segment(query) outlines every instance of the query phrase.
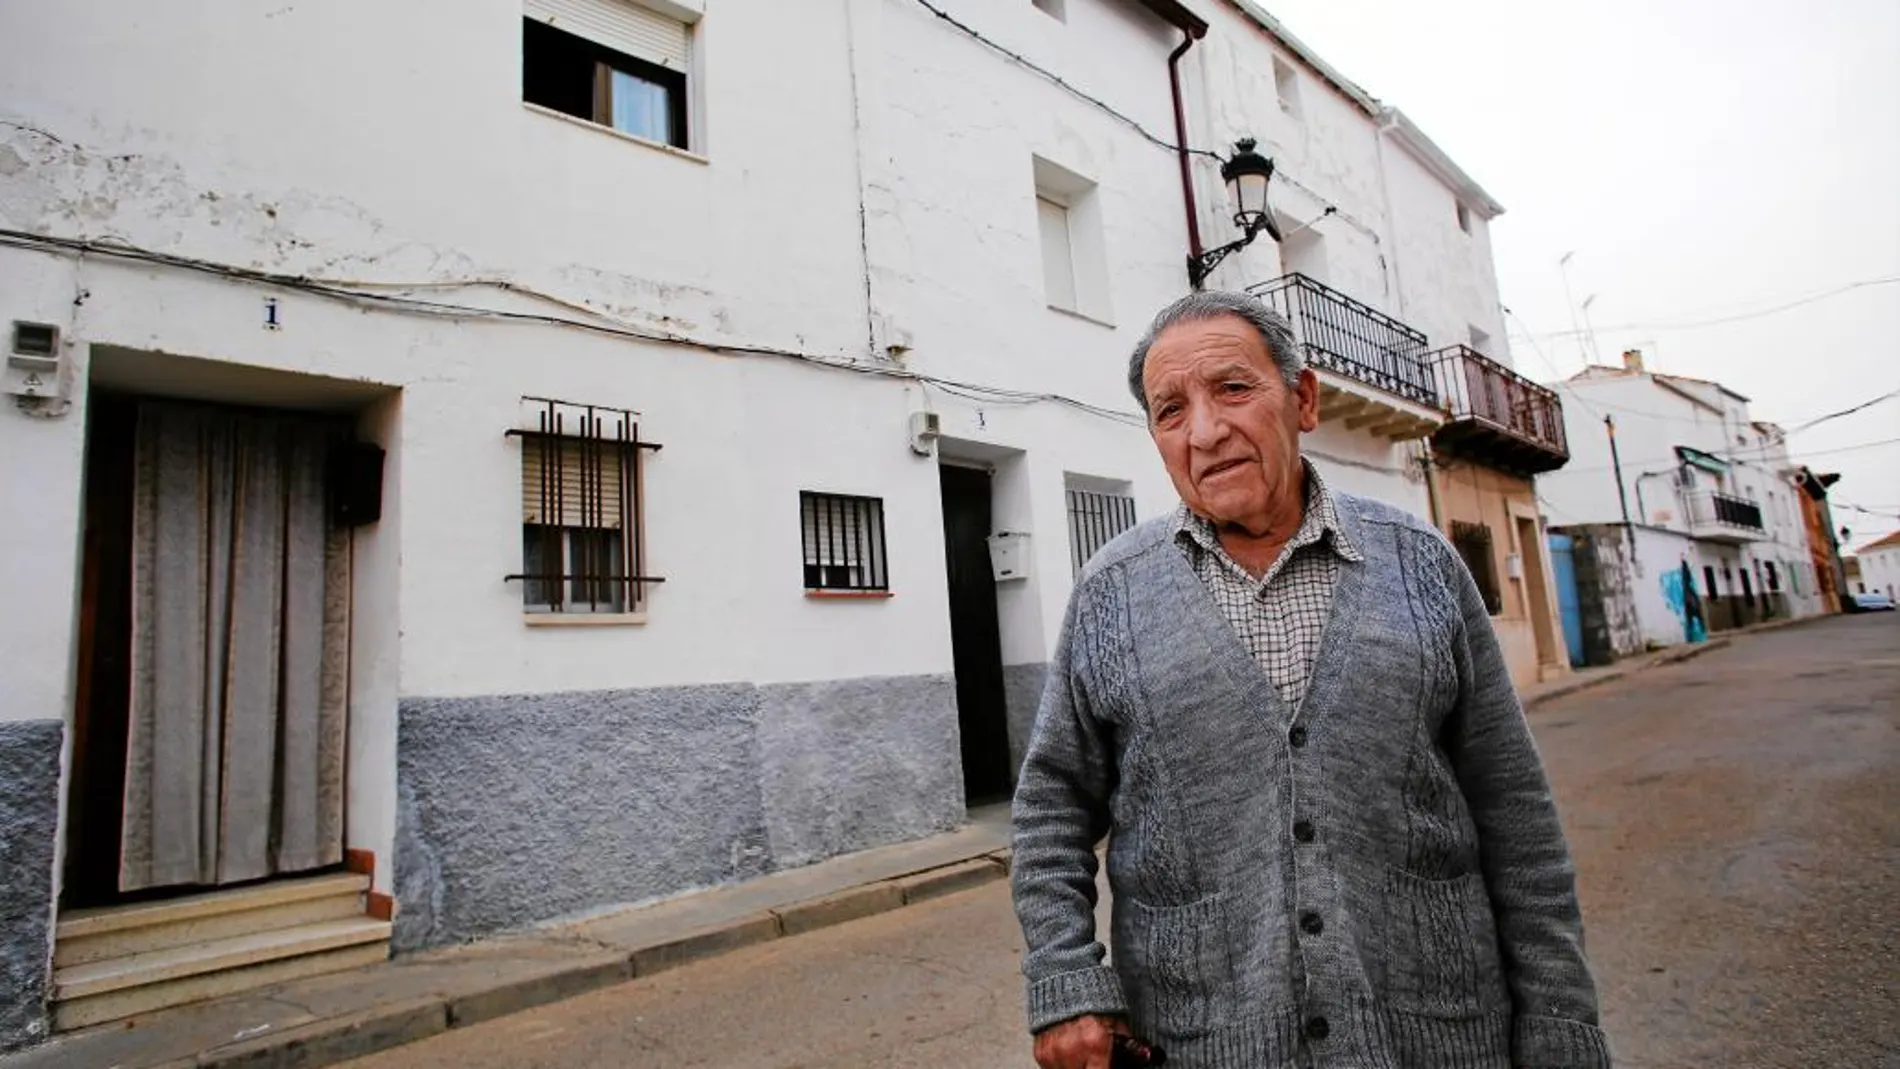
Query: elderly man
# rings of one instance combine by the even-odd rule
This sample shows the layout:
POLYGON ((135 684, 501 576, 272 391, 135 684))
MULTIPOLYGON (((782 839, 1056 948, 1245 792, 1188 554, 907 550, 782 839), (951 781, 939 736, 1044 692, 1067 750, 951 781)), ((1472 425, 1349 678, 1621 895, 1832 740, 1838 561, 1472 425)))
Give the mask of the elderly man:
POLYGON ((1299 451, 1299 434, 1316 428, 1318 386, 1284 320, 1247 295, 1203 292, 1163 310, 1133 354, 1128 378, 1183 507, 1120 536, 1088 563, 1074 593, 1015 795, 1014 900, 1027 941, 1028 1019, 1043 1069, 1107 1069, 1114 1032, 1152 1039, 1180 1069, 1276 1069, 1283 1066, 1397 1069, 1595 1069, 1611 1061, 1583 948, 1573 870, 1546 778, 1474 582, 1442 535, 1414 515, 1328 489, 1299 451), (1096 846, 1105 835, 1113 910, 1111 967, 1094 930, 1096 846))

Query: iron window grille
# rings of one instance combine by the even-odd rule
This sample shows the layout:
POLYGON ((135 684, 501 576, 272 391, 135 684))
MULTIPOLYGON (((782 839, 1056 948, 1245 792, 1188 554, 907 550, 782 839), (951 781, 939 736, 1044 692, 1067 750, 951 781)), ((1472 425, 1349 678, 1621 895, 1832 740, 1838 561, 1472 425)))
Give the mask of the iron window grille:
POLYGON ((804 586, 808 591, 829 590, 860 592, 889 592, 889 584, 883 506, 880 498, 800 491, 804 586))
POLYGON ((637 415, 631 411, 538 398, 524 398, 534 411, 534 429, 514 429, 505 433, 522 441, 522 572, 504 578, 522 583, 523 610, 529 613, 633 613, 645 609, 645 587, 665 580, 645 573, 641 457, 662 447, 639 439, 637 415))
POLYGON ((1073 571, 1078 577, 1085 563, 1113 539, 1133 526, 1136 518, 1135 503, 1133 497, 1071 488, 1067 491, 1069 531, 1073 571))
POLYGON ((1502 609, 1502 601, 1493 552, 1492 534, 1488 525, 1453 520, 1451 536, 1452 543, 1477 585, 1487 612, 1491 615, 1498 615, 1502 609))

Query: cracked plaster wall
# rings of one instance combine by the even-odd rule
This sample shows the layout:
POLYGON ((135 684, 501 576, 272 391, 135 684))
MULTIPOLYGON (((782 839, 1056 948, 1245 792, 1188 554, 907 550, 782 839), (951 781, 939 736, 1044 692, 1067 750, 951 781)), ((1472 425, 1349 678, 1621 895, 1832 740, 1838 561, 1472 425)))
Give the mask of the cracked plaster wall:
POLYGON ((0 11, 0 37, 22 43, 0 79, 0 225, 78 237, 106 237, 174 253, 297 275, 434 284, 456 279, 498 278, 556 293, 633 322, 702 336, 828 351, 862 352, 866 332, 850 80, 842 8, 733 0, 707 18, 701 37, 704 76, 693 90, 702 163, 529 111, 520 102, 521 6, 504 0, 429 0, 378 13, 378 33, 363 36, 359 13, 348 6, 193 0, 157 16, 130 16, 106 0, 76 0, 51 9, 0 11), (810 61, 799 79, 759 81, 788 49, 810 61))

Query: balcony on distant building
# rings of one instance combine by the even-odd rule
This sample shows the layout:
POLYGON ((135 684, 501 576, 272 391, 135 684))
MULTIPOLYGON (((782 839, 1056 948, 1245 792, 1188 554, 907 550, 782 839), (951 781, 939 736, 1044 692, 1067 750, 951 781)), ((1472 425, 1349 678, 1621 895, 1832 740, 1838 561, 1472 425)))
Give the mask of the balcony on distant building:
POLYGON ((1469 347, 1457 345, 1430 354, 1438 386, 1452 419, 1433 434, 1434 449, 1519 475, 1530 476, 1562 467, 1569 460, 1562 404, 1556 393, 1523 377, 1469 347))
POLYGON ((1346 428, 1394 440, 1416 439, 1430 434, 1446 421, 1427 356, 1427 343, 1423 332, 1296 272, 1250 288, 1250 292, 1287 318, 1320 382, 1321 423, 1343 422, 1346 428))
POLYGON ((1689 532, 1694 538, 1738 544, 1760 540, 1766 537, 1761 508, 1757 504, 1713 490, 1686 490, 1684 494, 1689 532))

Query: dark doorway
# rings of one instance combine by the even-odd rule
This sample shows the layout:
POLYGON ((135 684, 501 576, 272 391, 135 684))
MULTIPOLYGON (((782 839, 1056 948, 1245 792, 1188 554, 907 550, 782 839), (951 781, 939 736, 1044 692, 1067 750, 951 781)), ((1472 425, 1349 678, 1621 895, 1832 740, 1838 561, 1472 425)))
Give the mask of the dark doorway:
POLYGON ((65 908, 98 905, 115 899, 119 860, 130 681, 132 485, 135 405, 124 397, 96 391, 88 403, 81 597, 71 779, 69 789, 63 896, 65 908))
POLYGON ((953 654, 966 800, 974 805, 1007 798, 1012 788, 996 591, 988 544, 991 527, 991 479, 987 472, 945 465, 940 467, 953 654))

